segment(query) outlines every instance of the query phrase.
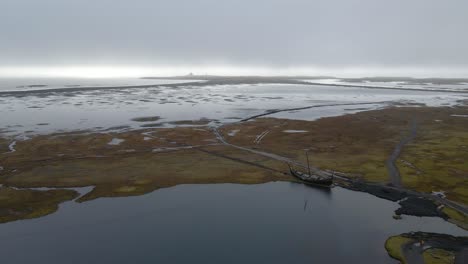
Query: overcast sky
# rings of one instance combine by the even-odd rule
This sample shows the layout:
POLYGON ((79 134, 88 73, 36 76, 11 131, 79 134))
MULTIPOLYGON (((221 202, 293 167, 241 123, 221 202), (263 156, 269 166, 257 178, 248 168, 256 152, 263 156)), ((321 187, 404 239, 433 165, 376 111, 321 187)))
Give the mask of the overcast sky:
POLYGON ((468 69, 468 0, 247 0, 40 0, 0 0, 0 67, 89 66, 105 65, 174 67, 228 65, 234 67, 258 67, 278 69, 313 68, 341 69, 346 68, 374 68, 464 69, 468 69))

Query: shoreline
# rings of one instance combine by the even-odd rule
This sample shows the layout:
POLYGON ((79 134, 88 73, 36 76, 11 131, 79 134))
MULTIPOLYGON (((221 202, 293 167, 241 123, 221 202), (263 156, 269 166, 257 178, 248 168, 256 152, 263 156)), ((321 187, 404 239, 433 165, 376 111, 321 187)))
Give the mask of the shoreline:
MULTIPOLYGON (((105 185, 113 186, 115 183, 84 182, 76 184, 47 184, 48 175, 41 176, 45 181, 38 180, 37 173, 42 174, 38 169, 39 162, 56 166, 76 166, 74 164, 85 164, 92 162, 93 166, 88 169, 96 172, 97 178, 101 167, 105 168, 100 160, 106 160, 120 162, 119 160, 131 160, 135 157, 144 157, 148 159, 155 155, 162 155, 170 159, 178 159, 179 154, 185 153, 190 159, 204 152, 207 160, 219 159, 224 160, 229 159, 233 164, 244 162, 245 169, 258 165, 261 170, 270 169, 276 176, 261 180, 253 178, 248 181, 252 183, 258 183, 279 180, 293 181, 283 168, 284 162, 282 157, 279 163, 274 160, 282 156, 271 154, 266 155, 267 160, 257 163, 258 155, 262 156, 263 151, 276 153, 274 149, 261 147, 276 142, 271 139, 279 132, 271 133, 260 142, 255 143, 255 149, 247 159, 243 158, 245 152, 251 147, 242 142, 228 142, 220 139, 221 135, 240 140, 246 136, 244 126, 253 126, 254 130, 261 129, 263 123, 273 122, 271 126, 276 123, 288 123, 306 125, 314 125, 318 122, 327 122, 333 120, 348 119, 363 116, 373 117, 374 113, 398 112, 405 111, 402 107, 389 109, 365 111, 355 114, 320 119, 316 121, 298 121, 283 119, 262 118, 246 122, 231 123, 219 126, 219 133, 211 133, 210 128, 205 125, 193 127, 158 128, 135 130, 118 133, 101 133, 89 132, 84 134, 76 133, 67 133, 37 136, 25 141, 18 141, 15 147, 16 152, 0 155, 0 164, 5 168, 0 173, 7 176, 0 177, 0 181, 4 186, 23 187, 80 187, 92 185, 97 188, 91 196, 85 196, 84 200, 88 199, 101 192, 108 193, 112 196, 114 192, 105 185), (34 158, 23 155, 36 155, 35 144, 53 144, 59 153, 64 152, 61 156, 34 158), (95 141, 96 150, 86 150, 87 145, 82 145, 81 141, 86 142, 91 139, 95 141), (161 142, 148 149, 148 142, 138 138, 143 136, 161 142), (125 139, 114 145, 108 146, 106 142, 111 142, 117 138, 125 139), (245 145, 234 152, 231 148, 232 144, 245 145), (241 131, 232 136, 227 135, 232 129, 241 131), (35 183, 20 183, 26 179, 34 180, 35 183), (30 176, 20 176, 32 169, 30 176), (65 144, 71 140, 78 142, 73 145, 65 144), (64 153, 65 148, 72 148, 69 154, 64 153), (179 143, 175 145, 169 142, 173 140, 179 143), (169 141, 160 138, 172 137, 169 141), (8 161, 18 165, 8 165, 8 161), (19 176, 17 170, 23 171, 19 176), (260 127, 256 127, 255 123, 259 123, 260 127)), ((394 201, 399 201, 409 197, 414 197, 402 205, 401 214, 438 216, 448 220, 448 216, 437 207, 417 206, 431 200, 437 204, 445 204, 466 214, 467 208, 439 197, 396 186, 389 186, 382 182, 373 182, 357 178, 348 172, 344 173, 339 173, 342 169, 332 167, 333 172, 343 183, 338 185, 351 190, 366 192, 378 197, 394 201), (412 199, 423 195, 424 199, 412 199), (425 210, 417 210, 413 208, 422 208, 425 210)), ((138 185, 127 188, 127 192, 119 193, 125 195, 146 193, 155 189, 186 183, 194 183, 181 178, 179 182, 167 184, 155 184, 159 187, 151 187, 154 183, 147 187, 138 185)), ((201 180, 200 183, 236 182, 235 177, 229 180, 220 178, 216 180, 201 180)), ((293 154, 286 154, 289 161, 296 159, 293 154)), ((141 165, 128 163, 138 170, 141 165)), ((331 174, 322 168, 314 168, 325 173, 331 174)), ((125 175, 121 175, 122 179, 129 178, 125 175)), ((301 161, 295 163, 305 166, 301 161)), ((395 141, 401 141, 396 136, 395 141)), ((438 111, 443 108, 434 108, 438 111)))

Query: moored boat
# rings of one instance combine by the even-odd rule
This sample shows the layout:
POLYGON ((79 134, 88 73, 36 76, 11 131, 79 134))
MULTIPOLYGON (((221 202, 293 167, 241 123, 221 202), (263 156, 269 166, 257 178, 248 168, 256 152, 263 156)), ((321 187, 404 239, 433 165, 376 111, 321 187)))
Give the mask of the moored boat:
POLYGON ((296 170, 290 167, 290 171, 291 175, 299 179, 305 183, 308 184, 319 185, 328 187, 332 185, 333 183, 333 177, 327 177, 314 175, 310 175, 296 170))
POLYGON ((313 185, 317 185, 325 187, 330 187, 333 183, 333 176, 325 175, 320 175, 312 174, 311 171, 309 163, 309 159, 307 151, 306 152, 308 169, 308 173, 304 173, 300 171, 293 169, 290 164, 288 164, 291 175, 299 179, 305 183, 306 184, 313 185))

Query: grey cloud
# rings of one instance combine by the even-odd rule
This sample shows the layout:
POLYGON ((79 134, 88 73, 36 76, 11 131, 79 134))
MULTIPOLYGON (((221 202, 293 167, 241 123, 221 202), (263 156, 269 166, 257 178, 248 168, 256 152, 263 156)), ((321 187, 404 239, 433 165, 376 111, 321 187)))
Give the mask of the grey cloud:
POLYGON ((283 0, 239 0, 235 1, 209 0, 140 0, 136 1, 108 0, 28 0, 1 0, 0 5, 0 66, 21 65, 112 64, 163 65, 226 63, 237 65, 254 65, 274 67, 332 66, 366 66, 370 65, 396 67, 407 66, 468 67, 467 0, 392 0, 325 0, 317 1, 283 0))

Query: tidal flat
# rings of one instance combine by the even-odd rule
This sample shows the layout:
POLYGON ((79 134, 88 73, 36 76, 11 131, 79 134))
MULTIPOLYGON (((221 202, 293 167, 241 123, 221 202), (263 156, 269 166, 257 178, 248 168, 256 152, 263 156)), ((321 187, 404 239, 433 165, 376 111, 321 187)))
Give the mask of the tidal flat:
MULTIPOLYGON (((311 164, 322 170, 336 171, 351 179, 386 184, 391 182, 393 177, 401 177, 402 187, 423 193, 442 192, 449 199, 463 204, 467 204, 466 187, 468 151, 468 137, 464 130, 468 125, 468 119, 459 118, 453 115, 467 112, 467 107, 412 108, 397 107, 308 121, 267 118, 260 118, 252 121, 227 124, 218 129, 230 144, 275 154, 305 163, 304 149, 309 149, 311 154, 311 164), (397 161, 400 175, 390 175, 386 167, 386 162, 394 148, 409 129, 409 124, 413 119, 418 119, 418 136, 406 146, 397 161), (305 131, 298 134, 284 131, 305 131), (238 131, 234 136, 231 131, 238 131), (437 138, 433 135, 444 135, 437 138)), ((80 199, 85 200, 102 196, 121 196, 144 193, 158 188, 187 183, 257 183, 280 180, 294 180, 286 175, 286 163, 271 158, 223 144, 215 135, 213 128, 202 123, 195 127, 158 128, 106 133, 64 133, 48 135, 39 135, 23 141, 16 141, 14 152, 6 152, 0 159, 3 168, 0 184, 22 188, 39 187, 72 187, 95 186, 94 192, 80 199), (118 139, 120 144, 109 144, 118 139)), ((6 150, 11 142, 4 139, 0 146, 6 150)))
MULTIPOLYGON (((466 94, 446 93, 438 91, 417 91, 310 85, 295 82, 261 84, 261 80, 238 84, 231 79, 217 84, 177 85, 136 89, 60 91, 14 96, 0 93, 2 111, 9 114, 0 133, 0 218, 2 222, 19 223, 26 219, 36 218, 47 219, 54 212, 60 215, 61 203, 75 209, 107 199, 127 199, 131 196, 140 196, 193 184, 208 186, 215 184, 233 184, 237 186, 255 186, 277 182, 295 184, 300 183, 288 173, 288 163, 306 170, 305 150, 309 151, 311 169, 335 176, 335 186, 351 193, 358 191, 368 199, 385 199, 392 204, 387 227, 386 237, 414 231, 447 232, 454 236, 466 236, 468 204, 468 126, 466 94), (38 118, 31 119, 21 107, 21 102, 35 103, 38 118), (404 226, 416 219, 438 224, 420 223, 420 227, 410 226, 393 230, 391 224, 404 226), (70 118, 63 120, 52 111, 69 110, 70 118), (122 112, 107 120, 105 112, 113 109, 122 112), (79 194, 71 188, 90 187, 88 192, 79 194), (69 103, 56 105, 62 99, 69 103)), ((384 253, 384 241, 380 235, 377 262, 392 263, 384 253)), ((351 199, 347 206, 357 209, 362 206, 351 199)), ((443 253, 436 250, 427 253, 425 259, 443 253)), ((353 254, 340 248, 343 259, 353 254)), ((313 212, 325 216, 326 207, 313 212)), ((373 218, 373 212, 367 212, 363 219, 373 218)), ((308 209, 309 201, 303 200, 303 207, 308 209)))

